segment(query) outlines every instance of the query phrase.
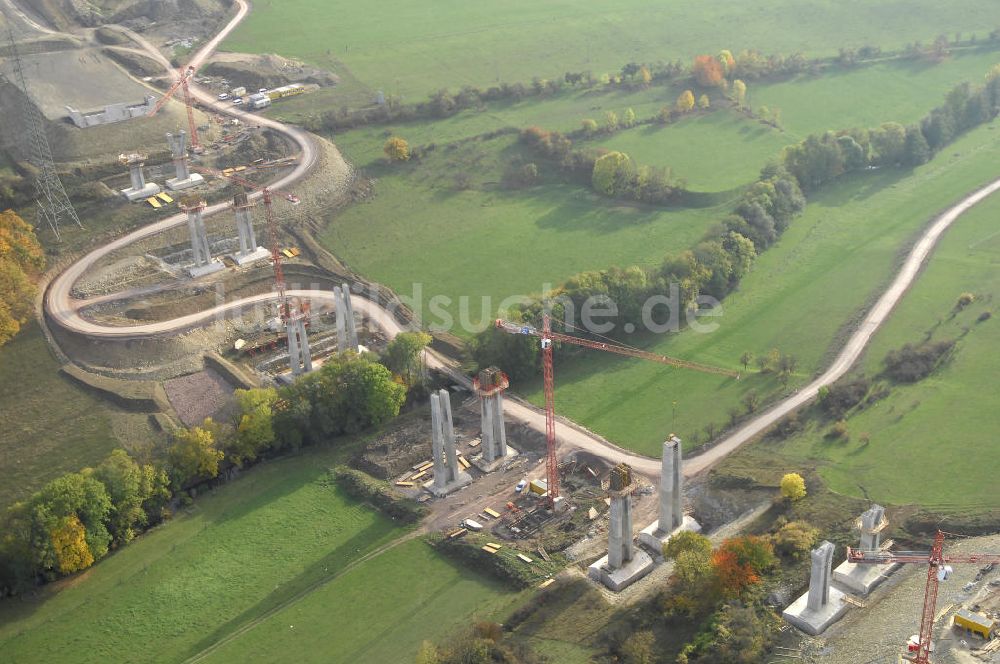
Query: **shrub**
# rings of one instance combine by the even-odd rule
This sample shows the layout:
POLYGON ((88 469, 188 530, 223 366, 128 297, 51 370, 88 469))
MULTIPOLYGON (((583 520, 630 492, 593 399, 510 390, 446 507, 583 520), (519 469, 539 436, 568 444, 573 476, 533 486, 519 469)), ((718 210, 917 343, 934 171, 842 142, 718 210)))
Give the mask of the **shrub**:
POLYGON ((804 521, 793 521, 784 525, 772 537, 775 549, 779 554, 797 560, 803 558, 811 549, 819 537, 819 530, 804 521))
POLYGON ((806 489, 804 479, 798 473, 788 473, 783 476, 780 485, 780 491, 782 496, 789 501, 794 502, 806 497, 806 489))
POLYGON ((836 422, 826 434, 827 438, 845 440, 845 441, 849 439, 849 433, 846 421, 841 419, 836 422))
POLYGON ((675 559, 682 553, 692 551, 707 556, 712 552, 712 545, 709 538, 699 533, 685 530, 671 537, 666 544, 663 545, 663 554, 665 559, 675 559))
POLYGON ((861 402, 867 394, 870 388, 870 381, 863 376, 848 380, 843 380, 821 390, 819 397, 820 405, 829 416, 839 419, 849 410, 861 402))
POLYGON ((917 346, 908 343, 898 350, 889 351, 885 359, 885 374, 891 379, 898 382, 910 383, 918 381, 924 378, 934 371, 940 362, 955 345, 955 340, 944 340, 936 342, 926 342, 917 346))

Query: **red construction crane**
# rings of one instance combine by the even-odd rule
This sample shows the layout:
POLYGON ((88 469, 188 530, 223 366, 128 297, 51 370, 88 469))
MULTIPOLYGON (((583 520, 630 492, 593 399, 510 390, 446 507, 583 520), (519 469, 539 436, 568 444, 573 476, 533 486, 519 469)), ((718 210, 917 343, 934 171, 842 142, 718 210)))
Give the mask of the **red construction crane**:
POLYGON ((299 197, 291 193, 259 185, 234 174, 227 175, 218 170, 205 167, 191 169, 202 173, 233 181, 252 191, 261 191, 262 199, 268 232, 271 256, 274 271, 275 289, 279 294, 279 314, 283 323, 308 314, 309 308, 306 303, 301 303, 294 313, 289 306, 286 294, 286 283, 284 279, 279 241, 278 226, 272 207, 272 191, 283 195, 285 199, 294 205, 300 202, 299 197))
POLYGON ((908 653, 903 657, 917 664, 930 664, 932 633, 935 616, 939 582, 945 578, 947 573, 945 565, 952 563, 987 564, 1000 564, 1000 554, 944 555, 943 548, 945 534, 938 530, 930 552, 914 552, 868 551, 847 547, 847 561, 862 564, 928 564, 927 580, 917 647, 915 652, 908 653))
POLYGON ((194 76, 195 70, 193 66, 188 66, 185 68, 181 68, 178 80, 173 83, 146 116, 152 117, 170 100, 179 88, 183 89, 189 127, 191 145, 193 149, 200 149, 200 144, 193 111, 193 103, 189 87, 189 80, 194 76))
POLYGON ((509 333, 539 337, 543 364, 543 380, 545 400, 547 452, 546 467, 547 494, 550 507, 554 507, 555 501, 559 494, 559 475, 556 454, 553 363, 552 358, 552 343, 556 341, 664 364, 671 366, 738 378, 740 373, 725 369, 661 355, 612 341, 595 341, 552 331, 549 314, 544 314, 542 331, 529 325, 515 323, 499 319, 495 320, 495 327, 509 333))

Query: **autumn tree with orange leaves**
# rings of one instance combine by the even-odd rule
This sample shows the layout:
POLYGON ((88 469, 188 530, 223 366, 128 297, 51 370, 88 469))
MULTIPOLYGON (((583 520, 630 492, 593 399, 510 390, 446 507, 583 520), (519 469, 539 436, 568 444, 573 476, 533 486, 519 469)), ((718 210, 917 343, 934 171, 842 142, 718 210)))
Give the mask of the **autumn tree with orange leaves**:
POLYGON ((725 81, 722 65, 716 57, 709 55, 700 55, 695 58, 692 68, 692 73, 700 86, 707 87, 722 87, 725 81))
POLYGON ((31 226, 10 209, 0 213, 0 346, 10 340, 32 316, 35 291, 34 282, 45 265, 44 253, 31 226))
POLYGON ((767 538, 755 536, 744 536, 725 540, 712 554, 711 564, 721 592, 725 597, 734 598, 742 596, 752 587, 760 583, 762 574, 773 567, 777 562, 771 542, 767 538))

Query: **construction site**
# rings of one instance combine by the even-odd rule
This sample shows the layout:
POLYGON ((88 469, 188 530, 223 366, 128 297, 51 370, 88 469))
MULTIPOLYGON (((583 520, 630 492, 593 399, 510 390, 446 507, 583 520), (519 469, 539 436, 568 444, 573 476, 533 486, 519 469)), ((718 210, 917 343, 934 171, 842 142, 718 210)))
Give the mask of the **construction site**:
MULTIPOLYGON (((179 21, 162 8, 123 11, 121 20, 66 35, 4 5, 1 113, 12 177, 37 208, 37 232, 59 249, 39 293, 39 319, 47 341, 73 380, 135 407, 130 388, 165 397, 148 411, 152 429, 164 434, 211 419, 234 420, 233 390, 287 386, 343 354, 382 354, 398 333, 419 330, 419 320, 394 292, 347 267, 313 238, 329 212, 366 199, 373 181, 359 175, 330 141, 269 115, 287 100, 339 85, 340 76, 287 58, 226 53, 209 61, 219 40, 250 10, 247 4, 200 1, 179 21)), ((780 402, 685 459, 685 441, 664 425, 658 457, 634 454, 560 415, 554 348, 575 348, 585 357, 615 356, 728 382, 744 375, 730 367, 672 357, 565 325, 557 331, 547 311, 536 325, 497 318, 494 332, 530 340, 538 354, 542 403, 534 404, 515 393, 502 366, 471 367, 468 354, 447 352, 454 339, 438 334, 421 356, 422 392, 410 398, 400 416, 362 438, 349 464, 380 481, 393 496, 428 510, 417 530, 443 548, 467 547, 466 564, 482 554, 523 570, 524 586, 553 593, 561 581, 584 581, 611 607, 656 607, 677 565, 664 547, 680 533, 704 533, 715 546, 740 534, 771 534, 787 508, 771 487, 726 487, 712 473, 714 464, 806 403, 780 402)), ((769 607, 783 620, 768 662, 964 664, 1000 662, 1000 538, 949 534, 947 522, 919 537, 890 522, 886 507, 870 504, 834 534, 822 533, 794 569, 809 575, 783 587, 769 607), (906 548, 888 537, 892 531, 905 538, 906 548)))

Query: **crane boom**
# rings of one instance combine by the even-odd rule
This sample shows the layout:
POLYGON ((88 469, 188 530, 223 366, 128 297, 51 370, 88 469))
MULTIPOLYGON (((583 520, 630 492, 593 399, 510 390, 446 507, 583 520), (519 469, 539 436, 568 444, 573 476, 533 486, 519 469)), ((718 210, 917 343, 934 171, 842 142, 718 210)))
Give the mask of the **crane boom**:
POLYGON ((931 552, 904 551, 900 552, 859 550, 848 547, 847 558, 849 562, 861 564, 927 564, 928 568, 924 602, 922 608, 919 638, 916 652, 912 661, 916 664, 930 664, 932 633, 935 616, 939 584, 944 565, 951 563, 988 564, 1000 564, 1000 554, 945 555, 943 550, 944 540, 944 532, 937 531, 931 552))
POLYGON ((542 357, 545 404, 547 452, 546 467, 547 494, 550 507, 554 507, 559 494, 559 477, 556 450, 554 396, 554 378, 552 352, 553 341, 558 341, 592 349, 610 352, 629 357, 642 359, 680 368, 690 369, 707 373, 739 378, 739 374, 734 371, 661 355, 610 341, 595 341, 551 331, 551 317, 546 312, 543 316, 543 325, 541 330, 529 325, 523 325, 500 319, 495 320, 495 327, 507 333, 539 337, 542 357))
POLYGON ((671 366, 736 378, 741 377, 738 372, 722 368, 658 354, 609 341, 597 341, 546 330, 540 331, 531 326, 518 324, 498 319, 495 323, 496 327, 510 333, 527 335, 550 339, 582 347, 606 351, 629 357, 638 358, 671 366))
POLYGON ((188 66, 182 70, 177 80, 172 84, 149 112, 146 117, 151 117, 158 113, 162 108, 174 95, 178 89, 183 89, 185 103, 189 127, 191 144, 193 148, 200 148, 200 144, 196 125, 193 112, 193 102, 190 91, 189 84, 189 80, 193 77, 195 70, 193 66, 188 66))

